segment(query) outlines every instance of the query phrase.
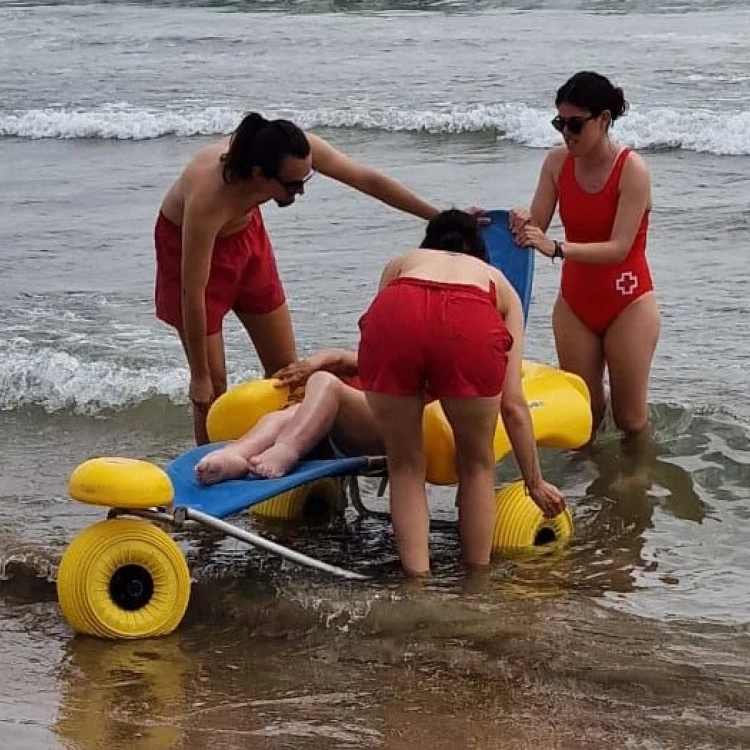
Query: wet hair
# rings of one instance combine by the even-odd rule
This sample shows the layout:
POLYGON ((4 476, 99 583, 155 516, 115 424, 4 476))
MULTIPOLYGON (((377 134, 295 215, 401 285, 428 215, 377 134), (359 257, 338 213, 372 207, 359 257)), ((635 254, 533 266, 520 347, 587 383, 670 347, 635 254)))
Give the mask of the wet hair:
POLYGON ((310 154, 310 145, 303 131, 290 121, 279 119, 269 121, 259 113, 251 112, 244 117, 232 135, 228 151, 222 155, 222 176, 225 183, 230 184, 249 179, 252 175, 253 168, 258 167, 263 175, 269 179, 277 177, 284 159, 290 157, 302 159, 310 154))
POLYGON ((477 218, 473 215, 457 209, 451 209, 440 212, 428 222, 425 237, 419 247, 466 254, 487 262, 488 254, 481 232, 477 218))
POLYGON ((567 103, 588 111, 596 117, 606 110, 611 113, 611 122, 615 121, 627 112, 628 105, 622 89, 613 85, 608 78, 595 72, 589 71, 580 71, 574 75, 559 88, 556 95, 555 103, 556 107, 563 103, 567 103))

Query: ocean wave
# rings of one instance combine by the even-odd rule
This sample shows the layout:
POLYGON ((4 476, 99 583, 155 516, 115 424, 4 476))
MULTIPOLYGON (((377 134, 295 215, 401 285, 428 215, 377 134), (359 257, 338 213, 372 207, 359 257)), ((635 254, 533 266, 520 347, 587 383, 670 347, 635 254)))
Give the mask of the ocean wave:
MULTIPOLYGON (((188 404, 188 367, 167 364, 157 355, 144 352, 137 358, 129 351, 102 358, 94 340, 83 352, 58 345, 40 345, 22 336, 17 336, 6 342, 0 342, 0 411, 10 411, 28 408, 40 408, 47 412, 94 416, 137 407, 161 399, 179 407, 188 404)), ((260 376, 257 369, 251 367, 228 372, 229 386, 260 376)))
MULTIPOLYGON (((306 128, 326 128, 409 133, 452 134, 485 133, 532 148, 547 148, 559 142, 559 137, 549 125, 550 112, 520 103, 503 103, 495 105, 456 106, 438 109, 410 110, 388 107, 357 106, 344 109, 324 108, 303 111, 291 110, 268 112, 268 116, 285 116, 306 128)), ((231 132, 243 113, 224 106, 187 110, 160 110, 140 108, 126 103, 104 105, 94 109, 43 108, 11 113, 0 113, 0 136, 30 139, 92 139, 143 140, 171 136, 187 137, 226 134, 231 132)), ((750 155, 750 111, 683 110, 665 107, 633 110, 614 129, 619 141, 639 149, 677 149, 721 155, 750 155)))
POLYGON ((176 404, 187 404, 187 389, 188 377, 186 368, 168 368, 156 366, 139 366, 107 361, 88 361, 76 355, 46 347, 34 347, 29 343, 16 341, 0 356, 0 410, 12 410, 32 406, 40 407, 49 413, 62 411, 88 415, 135 406, 156 397, 165 397, 176 404))

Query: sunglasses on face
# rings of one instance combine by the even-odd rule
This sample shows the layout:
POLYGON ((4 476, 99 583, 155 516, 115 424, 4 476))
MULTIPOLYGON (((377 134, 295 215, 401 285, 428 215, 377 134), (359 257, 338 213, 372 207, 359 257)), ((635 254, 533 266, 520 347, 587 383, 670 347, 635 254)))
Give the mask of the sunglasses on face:
POLYGON ((596 115, 589 115, 585 117, 581 116, 574 116, 566 118, 559 115, 552 119, 551 124, 558 132, 563 133, 566 127, 570 133, 574 135, 580 134, 586 122, 590 120, 595 119, 596 115))
POLYGON ((306 184, 315 174, 315 170, 311 170, 302 180, 286 181, 277 176, 273 178, 290 194, 296 194, 302 192, 306 184))

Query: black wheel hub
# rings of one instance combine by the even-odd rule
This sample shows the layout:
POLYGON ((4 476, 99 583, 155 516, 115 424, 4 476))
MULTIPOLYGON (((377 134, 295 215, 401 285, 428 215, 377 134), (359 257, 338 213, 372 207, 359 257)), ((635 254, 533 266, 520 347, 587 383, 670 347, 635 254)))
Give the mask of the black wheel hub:
POLYGON ((151 574, 142 566, 134 564, 128 564, 118 569, 111 578, 109 587, 110 595, 115 604, 126 611, 135 611, 146 606, 153 596, 154 584, 151 574))
POLYGON ((547 527, 543 527, 537 534, 534 540, 534 546, 543 546, 552 543, 556 541, 556 537, 555 533, 551 528, 547 527))

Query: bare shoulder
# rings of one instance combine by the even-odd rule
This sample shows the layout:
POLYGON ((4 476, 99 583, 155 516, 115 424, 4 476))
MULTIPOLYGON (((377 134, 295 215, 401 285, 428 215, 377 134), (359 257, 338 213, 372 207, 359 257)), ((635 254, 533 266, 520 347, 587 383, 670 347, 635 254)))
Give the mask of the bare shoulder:
POLYGON ((184 169, 180 179, 183 194, 186 202, 202 205, 211 205, 218 202, 224 186, 221 177, 221 158, 226 150, 226 143, 217 143, 203 149, 197 153, 184 169))
POLYGON ((563 145, 552 148, 546 155, 542 168, 549 173, 556 179, 561 170, 568 153, 567 147, 563 145))
POLYGON ((490 276, 495 283, 498 288, 506 289, 511 288, 510 282, 504 274, 503 272, 491 265, 487 264, 487 268, 489 272, 490 276))
POLYGON ((401 267, 408 267, 423 258, 424 258, 428 251, 416 248, 404 251, 394 256, 391 262, 401 267))
POLYGON ((510 304, 510 297, 514 292, 513 288, 505 275, 498 269, 486 263, 489 275, 496 287, 496 296, 498 309, 505 314, 510 304))
POLYGON ((638 153, 631 150, 628 154, 623 167, 623 176, 627 175, 636 179, 645 177, 648 178, 649 174, 648 166, 642 156, 638 153))
POLYGON ((212 144, 198 151, 187 164, 183 172, 183 177, 190 179, 195 178, 205 178, 206 174, 215 172, 217 168, 221 163, 222 155, 227 151, 227 144, 224 141, 212 144))

